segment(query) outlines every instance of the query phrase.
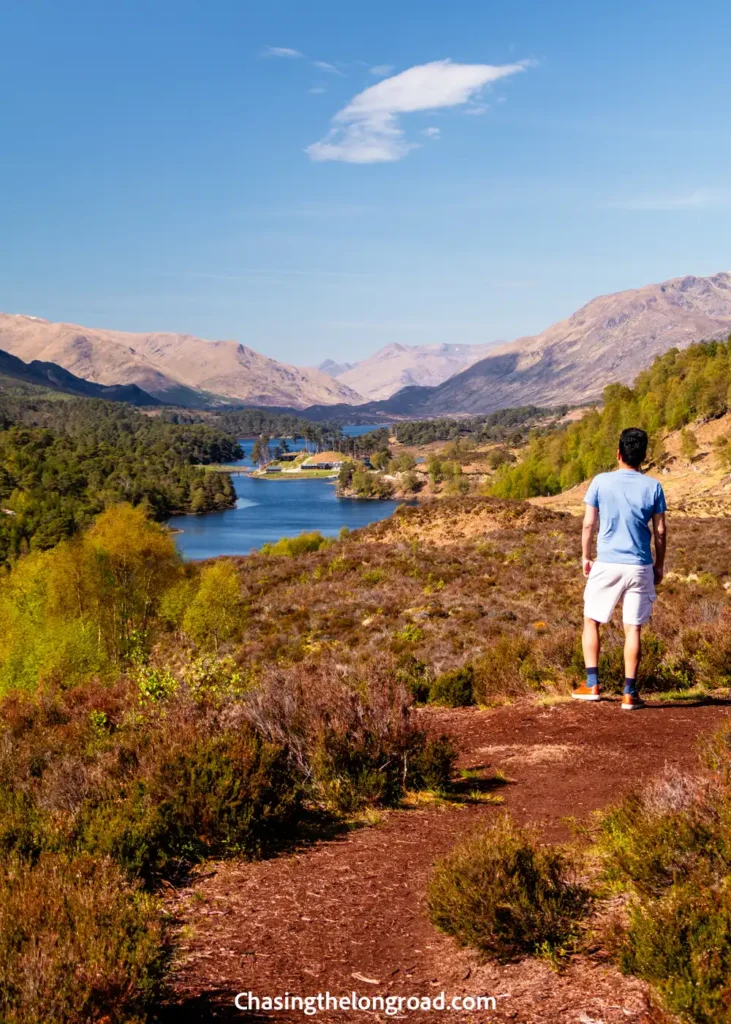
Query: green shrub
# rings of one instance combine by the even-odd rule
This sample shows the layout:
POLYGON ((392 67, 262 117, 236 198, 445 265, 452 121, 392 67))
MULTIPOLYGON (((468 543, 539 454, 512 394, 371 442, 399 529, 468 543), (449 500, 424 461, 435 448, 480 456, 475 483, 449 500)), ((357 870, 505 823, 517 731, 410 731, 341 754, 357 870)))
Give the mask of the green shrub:
POLYGON ((670 886, 687 882, 701 862, 712 866, 722 875, 731 869, 731 833, 727 827, 731 820, 731 807, 725 797, 704 778, 669 770, 665 774, 647 785, 643 791, 632 793, 602 817, 599 844, 604 860, 604 873, 608 880, 643 897, 660 897, 670 886))
POLYGON ((396 679, 402 684, 417 703, 426 703, 429 699, 431 687, 433 680, 431 671, 428 666, 409 652, 403 652, 397 661, 396 679))
POLYGON ((566 854, 556 848, 539 845, 536 834, 515 826, 508 816, 503 816, 492 825, 477 832, 459 845, 436 865, 428 884, 427 898, 430 917, 436 926, 457 938, 461 944, 472 946, 485 955, 505 958, 537 951, 541 946, 556 949, 569 942, 587 902, 587 894, 574 880, 572 866, 566 854))
POLYGON ((150 882, 160 878, 174 878, 191 865, 207 857, 240 854, 257 857, 281 844, 299 812, 300 788, 284 749, 264 741, 247 727, 214 735, 198 735, 192 730, 170 728, 132 770, 110 778, 107 786, 84 806, 78 831, 78 844, 92 852, 111 856, 134 877, 141 877, 150 882))
POLYGON ((6 700, 0 709, 0 851, 36 858, 41 851, 67 849, 111 857, 131 875, 151 883, 176 876, 201 858, 239 853, 255 857, 290 837, 300 808, 301 780, 284 746, 264 740, 242 717, 240 698, 190 689, 184 683, 141 700, 133 681, 111 690, 90 686, 59 694, 47 705, 28 699, 6 700))
POLYGON ((649 982, 654 986, 669 1011, 694 1024, 728 1024, 731 1020, 731 896, 727 884, 719 887, 699 871, 690 882, 673 885, 662 899, 638 902, 631 908, 628 925, 619 954, 620 965, 624 972, 633 974, 649 982))
POLYGON ((614 953, 622 969, 652 983, 668 1010, 695 1024, 731 1023, 731 895, 731 788, 731 731, 727 726, 706 742, 705 759, 708 771, 691 775, 670 769, 602 817, 599 844, 607 880, 628 895, 628 918, 613 937, 614 953))
POLYGON ((473 690, 474 700, 480 704, 487 704, 496 697, 515 696, 529 692, 530 686, 521 672, 522 665, 531 654, 532 650, 531 642, 525 636, 505 633, 497 638, 486 652, 473 663, 473 690))
POLYGON ((452 707, 468 706, 474 704, 473 687, 474 671, 471 665, 467 665, 461 668, 448 671, 438 676, 431 685, 429 699, 431 703, 452 707))
POLYGON ((169 950, 159 900, 134 888, 111 861, 84 856, 76 857, 45 853, 35 865, 14 857, 0 863, 0 1018, 4 1024, 85 1024, 104 1021, 110 1024, 133 1024, 147 1020, 146 1010, 158 996, 169 950))
POLYGON ((325 537, 317 531, 305 532, 293 538, 284 537, 274 543, 265 543, 260 550, 261 555, 295 557, 307 553, 317 551, 332 544, 332 540, 325 537))

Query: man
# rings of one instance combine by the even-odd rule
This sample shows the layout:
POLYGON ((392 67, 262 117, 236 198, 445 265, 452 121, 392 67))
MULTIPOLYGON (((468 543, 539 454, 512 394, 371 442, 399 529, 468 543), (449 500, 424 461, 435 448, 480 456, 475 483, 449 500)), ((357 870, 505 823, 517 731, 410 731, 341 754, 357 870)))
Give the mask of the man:
POLYGON ((618 467, 615 471, 600 474, 592 480, 584 499, 586 507, 582 533, 583 572, 587 579, 584 598, 583 650, 586 669, 586 682, 572 693, 573 698, 597 702, 600 698, 598 674, 600 643, 600 624, 608 623, 619 600, 623 601, 625 683, 621 708, 634 711, 645 706, 637 691, 637 678, 641 652, 641 628, 649 621, 656 596, 655 587, 663 578, 666 547, 665 495, 659 482, 642 474, 640 468, 646 456, 649 436, 639 428, 628 428, 621 433, 617 455, 618 467), (591 561, 592 543, 598 522, 597 561, 591 561), (654 534, 655 558, 653 565, 650 523, 654 534))

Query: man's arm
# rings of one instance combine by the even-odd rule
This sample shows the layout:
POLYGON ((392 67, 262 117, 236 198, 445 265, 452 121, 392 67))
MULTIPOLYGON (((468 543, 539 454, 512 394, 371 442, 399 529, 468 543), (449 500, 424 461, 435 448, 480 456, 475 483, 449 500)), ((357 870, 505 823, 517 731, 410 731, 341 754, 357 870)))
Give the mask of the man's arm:
POLYGON ((584 575, 588 576, 592 567, 592 553, 593 539, 598 521, 598 510, 595 506, 587 504, 585 507, 585 512, 582 529, 582 562, 584 575))
POLYGON ((665 515, 664 513, 658 513, 653 516, 653 528, 655 547, 655 552, 654 573, 655 583, 658 584, 662 581, 664 574, 664 564, 667 542, 667 533, 665 515))

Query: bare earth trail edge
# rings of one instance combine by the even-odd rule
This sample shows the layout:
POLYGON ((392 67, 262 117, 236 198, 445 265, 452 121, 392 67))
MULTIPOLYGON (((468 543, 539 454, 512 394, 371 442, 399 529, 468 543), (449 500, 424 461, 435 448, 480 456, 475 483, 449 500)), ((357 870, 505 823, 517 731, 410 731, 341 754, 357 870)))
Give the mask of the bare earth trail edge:
MULTIPOLYGON (((386 813, 381 822, 305 848, 296 853, 256 863, 228 862, 207 866, 201 877, 172 900, 185 925, 169 1013, 170 1024, 212 1021, 395 1020, 379 1012, 323 1012, 310 1019, 298 1012, 248 1014, 233 1007, 235 993, 314 995, 319 992, 416 996, 493 995, 497 1000, 496 1012, 406 1012, 401 1019, 568 1024, 648 1024, 663 1019, 652 1007, 645 984, 616 972, 602 952, 574 958, 566 970, 556 974, 545 962, 531 959, 505 965, 486 962, 435 930, 425 915, 424 886, 433 861, 479 823, 501 812, 497 806, 475 803, 418 806, 386 813)), ((640 713, 622 714, 615 700, 593 705, 515 706, 488 710, 460 709, 423 712, 435 727, 449 732, 460 746, 460 767, 502 769, 511 781, 500 790, 506 808, 519 822, 537 825, 548 841, 568 840, 567 816, 586 820, 593 811, 614 802, 631 787, 669 764, 691 769, 697 761, 698 736, 719 726, 730 712, 724 705, 655 704, 640 713)))

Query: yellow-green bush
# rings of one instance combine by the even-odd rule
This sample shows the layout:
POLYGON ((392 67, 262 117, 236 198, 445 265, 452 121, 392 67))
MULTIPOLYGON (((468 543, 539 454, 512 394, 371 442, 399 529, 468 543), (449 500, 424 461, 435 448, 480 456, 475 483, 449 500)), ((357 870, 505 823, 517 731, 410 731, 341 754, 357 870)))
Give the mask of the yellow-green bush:
POLYGON ((428 884, 427 897, 430 918, 437 927, 487 956, 507 958, 544 948, 559 949, 569 943, 575 931, 577 921, 587 904, 587 893, 576 881, 574 868, 567 854, 555 847, 541 845, 535 833, 518 827, 504 814, 495 823, 481 829, 460 843, 435 866, 428 884))

